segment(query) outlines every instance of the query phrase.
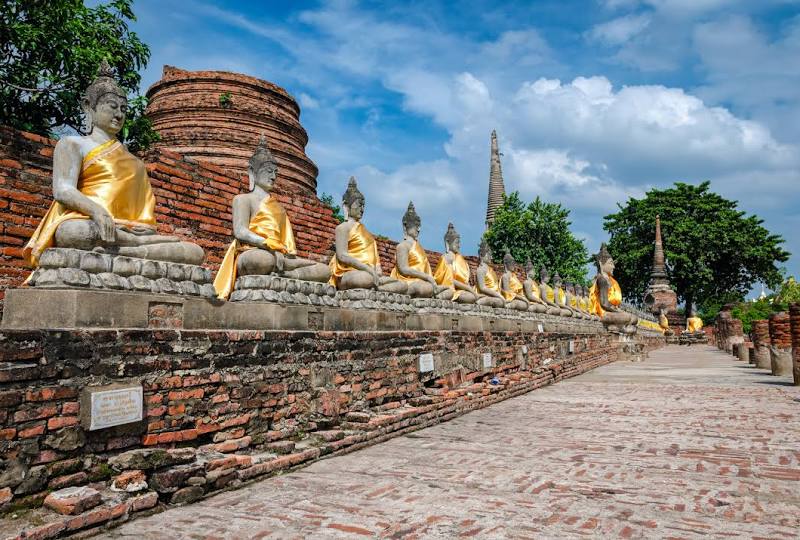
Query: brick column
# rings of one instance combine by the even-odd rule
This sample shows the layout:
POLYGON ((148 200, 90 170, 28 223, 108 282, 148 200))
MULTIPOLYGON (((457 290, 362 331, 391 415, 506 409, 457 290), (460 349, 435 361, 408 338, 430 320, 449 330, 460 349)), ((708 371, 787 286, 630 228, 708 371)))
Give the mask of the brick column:
POLYGON ((770 315, 769 326, 771 344, 770 349, 772 375, 784 376, 792 374, 792 356, 791 354, 792 342, 789 313, 781 312, 770 315))
POLYGON ((752 331, 754 347, 755 361, 756 366, 763 369, 771 369, 770 353, 769 348, 770 344, 769 321, 765 319, 763 320, 757 320, 753 322, 753 329, 752 331))
POLYGON ((736 344, 744 344, 743 324, 741 320, 735 319, 731 319, 728 323, 728 334, 726 338, 726 343, 725 348, 728 353, 735 354, 733 347, 736 344))
POLYGON ((793 303, 790 307, 790 324, 792 340, 793 375, 793 380, 795 385, 800 386, 800 303, 793 303))

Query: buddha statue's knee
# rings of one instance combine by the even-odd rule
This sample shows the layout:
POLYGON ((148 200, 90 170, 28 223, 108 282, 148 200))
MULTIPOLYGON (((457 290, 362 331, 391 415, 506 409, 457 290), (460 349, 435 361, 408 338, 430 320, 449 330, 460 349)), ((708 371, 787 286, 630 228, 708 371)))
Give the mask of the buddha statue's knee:
POLYGON ((271 253, 263 249, 251 249, 245 251, 238 256, 237 261, 237 273, 240 275, 264 275, 271 274, 275 269, 275 256, 271 253))
POLYGON ((408 283, 408 287, 407 294, 415 298, 429 298, 433 297, 434 293, 434 288, 429 282, 419 280, 415 280, 408 283))
POLYGON ((544 305, 537 303, 530 303, 529 306, 529 311, 537 313, 544 313, 546 312, 546 308, 544 305))
POLYGON ((527 311, 529 305, 524 301, 519 299, 515 299, 507 303, 506 307, 510 309, 521 311, 527 311))
POLYGON ((490 296, 481 296, 477 301, 477 305, 489 306, 495 308, 501 308, 505 306, 505 300, 501 298, 490 296))
POLYGON ((295 263, 295 267, 290 270, 284 272, 285 276, 290 278, 307 281, 320 282, 327 282, 330 278, 330 269, 328 265, 304 259, 292 259, 295 263))
POLYGON ((397 280, 387 276, 380 277, 379 286, 379 290, 392 293, 399 294, 408 294, 408 285, 404 282, 397 280))
POLYGON ((126 247, 120 247, 118 251, 122 255, 160 261, 180 263, 180 264, 201 265, 205 257, 204 250, 196 244, 189 242, 179 241, 173 242, 126 247))
POLYGON ((436 298, 442 300, 452 300, 454 295, 454 289, 448 287, 441 290, 435 293, 436 298))
POLYGON ((464 304, 475 304, 477 300, 476 295, 469 291, 461 291, 455 300, 456 302, 464 304))
POLYGON ((69 219, 60 224, 55 233, 55 247, 80 249, 90 251, 100 244, 100 237, 98 227, 93 221, 86 219, 69 219))

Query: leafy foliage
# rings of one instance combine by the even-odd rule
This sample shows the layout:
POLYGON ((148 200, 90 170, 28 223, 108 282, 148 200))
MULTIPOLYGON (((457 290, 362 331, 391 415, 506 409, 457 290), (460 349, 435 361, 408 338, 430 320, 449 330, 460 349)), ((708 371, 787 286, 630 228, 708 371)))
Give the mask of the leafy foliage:
POLYGON ((776 308, 773 302, 774 298, 767 297, 763 299, 759 299, 754 302, 743 302, 735 306, 731 311, 732 317, 741 320, 743 324, 743 329, 744 333, 749 334, 752 330, 752 325, 753 321, 769 318, 770 314, 780 310, 776 308))
POLYGON ((619 212, 605 217, 604 229, 611 234, 609 249, 616 261, 615 274, 628 298, 642 298, 648 284, 652 263, 656 215, 660 214, 665 254, 670 265, 668 271, 671 283, 679 298, 689 304, 694 302, 701 306, 735 298, 740 299, 760 280, 772 288, 781 282, 782 271, 777 264, 788 260, 790 254, 780 247, 784 240, 762 226, 763 220, 755 216, 748 216, 737 208, 737 202, 728 200, 711 191, 709 181, 696 185, 676 183, 674 187, 662 190, 653 189, 642 199, 630 198, 625 206, 619 205, 619 212))
POLYGON ((504 203, 496 210, 494 220, 485 237, 492 251, 495 262, 501 262, 506 250, 509 250, 519 264, 524 265, 529 258, 538 270, 543 266, 547 267, 551 274, 558 272, 565 281, 571 281, 582 284, 586 283, 586 263, 588 259, 587 251, 583 241, 575 237, 570 230, 569 210, 556 203, 544 202, 538 197, 526 206, 517 191, 505 196, 504 203))
POLYGON ((782 285, 775 298, 774 303, 778 305, 780 311, 788 310, 790 303, 800 303, 800 284, 793 277, 789 277, 782 285))
POLYGON ((327 193, 323 192, 320 197, 320 201, 327 207, 331 209, 333 217, 338 220, 339 223, 343 222, 345 218, 339 205, 335 204, 333 196, 327 193))
MULTIPOLYGON (((83 134, 81 99, 83 91, 94 80, 101 60, 106 59, 118 74, 117 79, 123 89, 132 94, 137 92, 141 80, 139 70, 145 67, 151 51, 128 27, 129 21, 136 21, 131 7, 134 0, 114 0, 92 7, 86 7, 82 0, 4 0, 0 5, 0 116, 5 125, 51 137, 55 129, 67 127, 83 134)), ((120 136, 135 149, 144 149, 157 137, 148 121, 143 121, 144 103, 142 97, 131 100, 131 110, 120 136)))

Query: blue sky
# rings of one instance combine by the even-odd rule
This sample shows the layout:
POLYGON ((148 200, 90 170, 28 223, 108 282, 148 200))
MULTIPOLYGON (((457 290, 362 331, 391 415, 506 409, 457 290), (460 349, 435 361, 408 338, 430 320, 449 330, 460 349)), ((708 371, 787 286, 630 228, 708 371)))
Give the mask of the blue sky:
POLYGON ((318 190, 340 197, 349 176, 356 175, 367 197, 366 223, 373 232, 400 239, 402 214, 411 197, 423 219, 422 244, 440 250, 448 220, 461 231, 465 252, 476 253, 485 215, 491 129, 498 129, 507 190, 564 204, 572 210, 573 228, 593 253, 605 238, 601 218, 629 197, 679 181, 694 183, 709 179, 715 191, 739 201, 742 209, 765 218, 766 226, 786 239, 786 248, 795 254, 786 266, 790 274, 800 275, 800 72, 800 0, 548 0, 528 2, 241 2, 178 0, 139 0, 134 7, 139 20, 132 26, 152 49, 151 61, 143 76, 143 89, 157 80, 165 63, 187 69, 216 69, 243 72, 283 85, 299 102, 310 141, 306 151, 319 167, 318 190))

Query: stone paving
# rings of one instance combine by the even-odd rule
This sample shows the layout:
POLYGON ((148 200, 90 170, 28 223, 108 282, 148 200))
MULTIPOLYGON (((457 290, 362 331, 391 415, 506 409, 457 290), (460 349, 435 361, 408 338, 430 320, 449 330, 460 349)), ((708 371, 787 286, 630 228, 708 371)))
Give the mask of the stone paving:
POLYGON ((295 472, 266 480, 189 505, 132 521, 102 537, 149 539, 336 538, 469 538, 689 538, 694 537, 797 538, 800 526, 800 388, 790 386, 789 378, 773 377, 709 346, 670 347, 654 352, 645 363, 615 363, 579 377, 470 413, 455 420, 348 455, 325 460, 295 472))

